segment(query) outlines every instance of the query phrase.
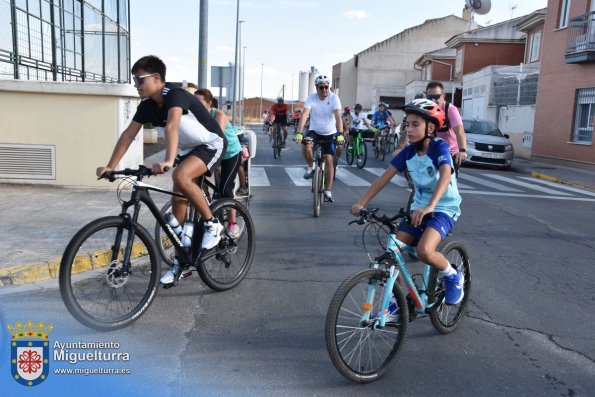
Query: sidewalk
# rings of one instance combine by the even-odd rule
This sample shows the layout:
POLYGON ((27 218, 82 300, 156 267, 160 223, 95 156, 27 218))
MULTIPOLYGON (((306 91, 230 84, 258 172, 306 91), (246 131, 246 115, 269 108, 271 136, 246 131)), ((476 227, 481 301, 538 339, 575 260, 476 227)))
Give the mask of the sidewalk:
MULTIPOLYGON (((83 225, 99 217, 119 214, 120 208, 116 190, 63 188, 37 185, 17 185, 5 184, 0 186, 2 193, 0 200, 0 250, 3 254, 0 259, 0 289, 18 285, 56 278, 62 253, 70 240, 83 225)), ((595 191, 595 171, 589 171, 520 159, 515 159, 512 171, 588 190, 595 191)), ((171 187, 171 174, 165 174, 146 179, 146 183, 168 189, 171 187)), ((146 208, 140 219, 142 224, 152 233, 154 220, 146 208)), ((159 207, 168 200, 169 196, 155 193, 151 195, 159 207)), ((160 152, 146 159, 144 164, 148 165, 163 158, 164 153, 160 152)), ((128 199, 130 190, 122 192, 123 198, 128 199)))

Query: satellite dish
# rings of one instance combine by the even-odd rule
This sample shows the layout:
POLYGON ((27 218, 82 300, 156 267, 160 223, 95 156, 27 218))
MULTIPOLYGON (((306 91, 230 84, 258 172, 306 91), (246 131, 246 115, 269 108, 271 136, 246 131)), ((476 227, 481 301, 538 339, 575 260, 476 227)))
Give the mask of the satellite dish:
POLYGON ((471 9, 477 14, 481 15, 486 14, 490 11, 491 7, 491 1, 489 0, 465 0, 466 5, 464 6, 468 9, 471 9))

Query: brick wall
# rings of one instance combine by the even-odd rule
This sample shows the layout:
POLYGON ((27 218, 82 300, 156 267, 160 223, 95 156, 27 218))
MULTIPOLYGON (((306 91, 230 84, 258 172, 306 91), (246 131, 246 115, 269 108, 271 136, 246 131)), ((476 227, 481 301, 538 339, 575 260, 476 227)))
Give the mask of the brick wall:
MULTIPOLYGON (((532 150, 533 155, 549 158, 580 162, 584 162, 595 165, 595 149, 593 145, 571 143, 575 109, 575 100, 577 89, 595 87, 595 62, 579 64, 566 64, 564 56, 567 42, 567 29, 558 29, 559 12, 561 0, 549 0, 546 21, 544 27, 543 47, 541 53, 541 68, 536 107, 536 116, 532 150)), ((588 12, 589 0, 573 0, 571 3, 570 18, 588 12)))
POLYGON ((487 66, 494 65, 518 65, 524 61, 525 42, 521 43, 463 43, 458 49, 462 47, 463 51, 463 63, 461 72, 456 75, 456 81, 462 81, 462 75, 479 70, 487 66))

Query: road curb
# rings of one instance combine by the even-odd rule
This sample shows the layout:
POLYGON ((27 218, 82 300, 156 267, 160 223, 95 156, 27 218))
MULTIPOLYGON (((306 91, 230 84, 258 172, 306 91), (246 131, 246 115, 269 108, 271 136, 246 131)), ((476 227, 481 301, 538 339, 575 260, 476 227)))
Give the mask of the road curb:
POLYGON ((37 282, 40 281, 54 279, 58 277, 60 262, 60 258, 55 258, 48 261, 42 262, 28 263, 10 266, 0 269, 0 287, 11 285, 19 285, 37 282))
POLYGON ((567 181, 559 178, 550 176, 542 173, 536 172, 531 172, 528 174, 532 177, 539 179, 547 180, 548 181, 562 184, 590 191, 595 192, 595 189, 593 188, 576 183, 567 181))
MULTIPOLYGON (((14 265, 3 268, 0 268, 0 287, 11 285, 20 285, 58 278, 61 260, 63 258, 59 257, 47 261, 14 265)), ((78 273, 107 266, 111 261, 111 250, 105 249, 87 253, 76 257, 73 264, 73 273, 78 273)), ((147 251, 143 247, 142 243, 134 243, 131 254, 131 259, 140 257, 146 255, 147 251)))

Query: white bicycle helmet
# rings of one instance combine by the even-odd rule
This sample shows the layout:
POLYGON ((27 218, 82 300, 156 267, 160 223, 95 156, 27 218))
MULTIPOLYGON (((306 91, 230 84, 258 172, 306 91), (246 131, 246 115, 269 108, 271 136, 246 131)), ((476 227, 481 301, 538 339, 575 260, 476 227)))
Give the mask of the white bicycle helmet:
POLYGON ((330 84, 330 79, 325 75, 319 75, 315 78, 314 83, 316 86, 320 84, 325 83, 330 84))

